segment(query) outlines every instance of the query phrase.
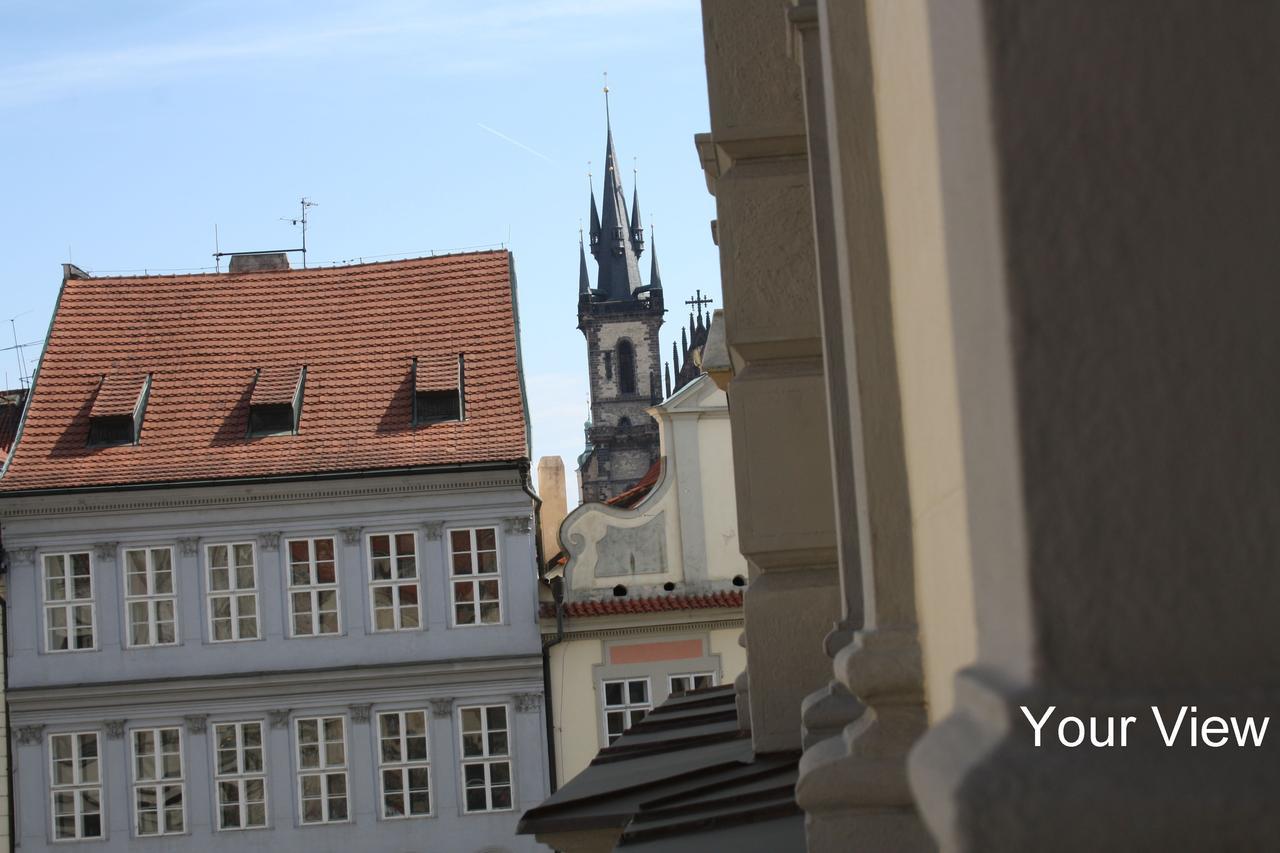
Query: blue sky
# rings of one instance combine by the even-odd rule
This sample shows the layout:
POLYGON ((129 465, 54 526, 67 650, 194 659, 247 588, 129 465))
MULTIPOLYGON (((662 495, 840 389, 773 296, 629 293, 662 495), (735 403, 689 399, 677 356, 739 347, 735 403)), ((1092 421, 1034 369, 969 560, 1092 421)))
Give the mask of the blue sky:
MULTIPOLYGON (((663 353, 688 317, 683 302, 699 287, 720 305, 718 262, 708 226, 715 212, 698 165, 691 135, 708 127, 700 19, 695 0, 472 0, 351 0, 183 0, 0 0, 0 158, 5 176, 0 204, 0 339, 9 346, 12 316, 21 342, 43 339, 67 257, 91 272, 189 269, 210 266, 216 222, 223 250, 275 248, 296 244, 297 232, 279 218, 294 215, 303 194, 316 201, 307 238, 311 263, 410 255, 506 242, 516 255, 526 378, 533 422, 534 455, 561 454, 571 470, 587 412, 584 340, 576 329, 577 231, 588 210, 588 160, 599 192, 605 136, 601 72, 608 72, 616 144, 630 199, 631 167, 638 166, 642 212, 654 225, 669 309, 663 353)), ((7 351, 0 360, 8 386, 17 385, 17 360, 7 351)))

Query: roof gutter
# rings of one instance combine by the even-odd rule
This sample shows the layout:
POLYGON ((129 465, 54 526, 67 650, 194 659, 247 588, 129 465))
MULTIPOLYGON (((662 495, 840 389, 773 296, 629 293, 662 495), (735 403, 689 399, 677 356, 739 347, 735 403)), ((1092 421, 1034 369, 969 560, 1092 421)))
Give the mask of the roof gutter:
POLYGON ((351 469, 325 472, 232 478, 211 478, 187 480, 79 486, 55 488, 0 491, 0 500, 11 497, 31 497, 94 493, 109 493, 211 486, 264 485, 283 483, 327 481, 363 477, 403 476, 407 475, 506 470, 528 470, 528 458, 476 463, 455 463, 382 469, 351 469))

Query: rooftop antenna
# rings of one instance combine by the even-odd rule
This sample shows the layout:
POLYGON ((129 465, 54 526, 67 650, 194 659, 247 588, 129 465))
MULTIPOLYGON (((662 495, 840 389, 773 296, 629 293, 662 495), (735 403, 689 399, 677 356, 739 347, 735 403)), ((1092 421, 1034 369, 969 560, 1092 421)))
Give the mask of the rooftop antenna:
POLYGON ((0 351, 14 351, 18 360, 19 368, 19 384, 24 389, 28 389, 28 382, 31 378, 25 358, 24 349, 36 345, 42 341, 35 341, 24 343, 19 343, 16 331, 16 320, 35 309, 30 309, 10 318, 11 330, 14 342, 12 346, 0 349, 0 351))
POLYGON ((302 246, 301 250, 303 263, 303 268, 307 267, 306 250, 306 237, 308 221, 308 208, 319 205, 305 197, 301 197, 300 202, 300 216, 297 218, 282 218, 282 221, 288 221, 296 227, 300 226, 301 230, 301 242, 302 246))
POLYGON ((219 242, 218 227, 216 222, 214 227, 215 233, 215 251, 214 255, 215 259, 215 272, 220 274, 220 259, 221 255, 219 242))

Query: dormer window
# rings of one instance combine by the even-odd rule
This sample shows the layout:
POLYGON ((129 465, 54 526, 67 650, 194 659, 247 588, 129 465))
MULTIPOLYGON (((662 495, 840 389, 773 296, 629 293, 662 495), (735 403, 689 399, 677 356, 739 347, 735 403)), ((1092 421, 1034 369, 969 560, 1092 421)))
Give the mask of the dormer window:
POLYGON ((90 413, 89 434, 87 444, 92 447, 102 447, 122 445, 133 445, 138 443, 151 383, 151 374, 105 374, 100 381, 90 413))
POLYGON ((465 416, 465 401, 464 386, 465 364, 463 354, 455 356, 435 356, 415 358, 412 365, 415 390, 414 394, 412 420, 415 426, 463 420, 465 416))
POLYGON ((300 419, 307 368, 303 367, 273 367, 259 368, 255 375, 250 404, 248 435, 252 437, 297 433, 300 419))

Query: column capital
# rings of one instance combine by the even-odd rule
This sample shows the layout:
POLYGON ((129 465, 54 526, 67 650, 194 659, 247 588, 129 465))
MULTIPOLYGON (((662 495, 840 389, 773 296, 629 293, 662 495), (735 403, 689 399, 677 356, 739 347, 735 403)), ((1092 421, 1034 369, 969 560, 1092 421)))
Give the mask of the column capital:
POLYGON ((520 713, 530 713, 537 712, 541 707, 543 698, 541 693, 536 693, 530 692, 514 694, 513 698, 515 705, 515 710, 520 713))
POLYGON ((29 745, 38 744, 41 742, 45 728, 45 724, 32 724, 28 725, 19 726, 14 729, 17 737, 17 741, 19 745, 29 745))
POLYGON ((184 720, 187 732, 191 734, 203 734, 207 731, 208 715, 197 714, 195 715, 188 715, 184 716, 184 720))
POLYGON ((198 552, 199 537, 180 537, 176 540, 179 547, 179 553, 184 556, 195 556, 198 552))
POLYGON ((281 532, 276 531, 260 533, 257 538, 258 545, 261 550, 266 551, 273 552, 278 550, 281 536, 281 532))
POLYGON ((433 698, 428 700, 430 706, 431 714, 436 717, 442 717, 447 718, 451 716, 454 703, 454 699, 450 697, 442 697, 438 698, 433 698))
POLYGON ((106 720, 103 725, 108 739, 117 740, 123 738, 127 721, 124 719, 115 719, 111 720, 106 720))
POLYGON ((351 704, 348 707, 353 723, 368 723, 370 719, 371 708, 371 704, 351 704))
POLYGON ((117 550, 119 543, 114 541, 95 542, 92 547, 94 557, 100 560, 115 560, 117 550))
POLYGON ((344 544, 349 545, 355 545, 359 543, 363 528, 359 526, 348 526, 339 528, 344 544))
POLYGON ((267 712, 270 727, 274 729, 282 729, 287 727, 290 719, 291 709, 274 709, 267 712))
POLYGON ((422 527, 427 540, 432 541, 441 540, 446 522, 440 521, 428 521, 422 523, 422 527))

